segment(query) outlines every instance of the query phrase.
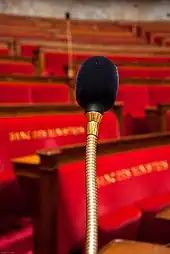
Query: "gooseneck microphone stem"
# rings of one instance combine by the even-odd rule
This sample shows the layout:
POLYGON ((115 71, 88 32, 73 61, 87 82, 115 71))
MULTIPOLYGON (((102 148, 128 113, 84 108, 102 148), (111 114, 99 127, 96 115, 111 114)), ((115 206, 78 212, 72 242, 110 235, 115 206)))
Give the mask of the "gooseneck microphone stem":
POLYGON ((87 123, 87 132, 86 153, 86 250, 85 254, 97 254, 98 252, 98 217, 97 192, 96 171, 96 158, 97 142, 99 125, 102 119, 102 114, 97 112, 88 112, 86 113, 87 123))
POLYGON ((111 109, 115 101, 118 88, 119 81, 117 68, 111 61, 104 57, 100 56, 96 56, 88 59, 82 64, 76 78, 76 98, 79 105, 84 109, 87 120, 87 132, 86 155, 86 245, 85 254, 98 254, 98 207, 97 192, 96 169, 96 156, 98 133, 99 126, 102 119, 103 113, 111 109))

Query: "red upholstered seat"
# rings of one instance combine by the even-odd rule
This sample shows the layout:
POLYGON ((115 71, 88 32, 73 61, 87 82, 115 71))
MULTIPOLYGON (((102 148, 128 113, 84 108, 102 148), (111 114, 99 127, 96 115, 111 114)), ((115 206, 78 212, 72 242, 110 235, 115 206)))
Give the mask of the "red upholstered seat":
POLYGON ((33 51, 34 50, 38 47, 36 46, 40 46, 39 45, 29 44, 22 44, 21 42, 20 48, 20 52, 22 56, 27 57, 32 57, 33 51))
POLYGON ((127 206, 120 208, 115 211, 105 215, 99 218, 99 228, 100 226, 99 232, 99 236, 100 242, 99 240, 99 245, 102 246, 114 239, 119 239, 123 237, 123 239, 133 239, 138 235, 138 231, 140 222, 141 214, 140 210, 132 206, 127 206))
POLYGON ((67 85, 65 84, 43 84, 29 83, 31 84, 25 83, 16 83, 4 82, 0 84, 0 103, 60 103, 58 104, 65 103, 69 103, 70 101, 69 89, 67 85))
POLYGON ((52 75, 53 74, 60 76, 65 76, 64 70, 64 66, 68 64, 68 57, 66 53, 61 53, 50 52, 46 52, 45 55, 45 70, 49 72, 48 73, 52 75))
POLYGON ((154 86, 149 86, 148 89, 149 91, 150 105, 155 106, 158 104, 163 103, 170 103, 170 86, 168 85, 156 85, 154 86))
MULTIPOLYGON (((154 85, 156 86, 151 86, 148 88, 149 90, 150 103, 152 106, 156 106, 158 104, 165 103, 170 104, 170 89, 169 85, 154 85)), ((166 116, 167 121, 166 126, 168 131, 170 128, 170 114, 168 111, 166 116)), ((154 123, 159 129, 160 121, 154 123)))
POLYGON ((117 101, 122 101, 124 102, 123 113, 123 126, 124 130, 123 131, 123 135, 129 135, 134 134, 145 133, 149 132, 149 128, 145 117, 145 108, 150 105, 148 90, 148 87, 145 85, 121 85, 118 92, 117 101))
MULTIPOLYGON (((67 55, 63 52, 56 52, 51 50, 51 52, 49 51, 44 53, 45 57, 45 70, 49 73, 55 73, 59 75, 64 75, 63 66, 68 64, 68 59, 67 55)), ((131 62, 136 62, 136 61, 142 64, 143 63, 151 63, 155 62, 160 63, 164 63, 169 62, 169 58, 166 56, 143 56, 137 55, 135 56, 131 55, 131 56, 127 54, 128 55, 107 55, 107 57, 115 63, 119 62, 120 61, 128 64, 131 62)), ((168 75, 169 77, 169 70, 168 68, 157 72, 157 68, 156 70, 154 69, 150 71, 147 70, 147 67, 141 70, 136 71, 135 67, 132 67, 130 71, 129 70, 122 70, 123 66, 120 70, 121 76, 126 75, 128 75, 128 77, 134 77, 134 75, 137 75, 137 77, 148 77, 148 75, 154 77, 160 77, 160 75, 164 75, 162 76, 168 75)), ((82 62, 89 57, 93 55, 91 54, 79 53, 75 52, 73 55, 73 60, 82 62)), ((27 56, 29 56, 32 51, 32 49, 36 46, 34 45, 24 45, 22 46, 23 50, 23 54, 27 56)))
MULTIPOLYGON (((131 201, 130 194, 130 188, 129 190, 130 183, 123 189, 123 182, 107 185, 102 188, 100 185, 100 176, 105 173, 114 171, 120 166, 118 162, 123 166, 121 155, 112 156, 97 157, 98 192, 98 196, 99 204, 98 202, 99 225, 99 243, 102 245, 114 238, 119 238, 136 239, 141 215, 140 210, 130 206, 131 201)), ((85 232, 86 205, 85 202, 85 173, 84 171, 85 163, 81 161, 79 162, 73 163, 63 166, 58 169, 59 173, 58 185, 60 189, 59 194, 60 192, 58 211, 58 237, 57 242, 59 243, 58 252, 62 254, 68 253, 68 250, 74 246, 78 246, 84 242, 85 232)))
POLYGON ((34 67, 31 63, 23 62, 7 62, 3 61, 5 62, 0 61, 0 74, 7 75, 11 74, 26 75, 34 75, 35 73, 34 67))
POLYGON ((0 237, 0 252, 3 253, 12 253, 23 254, 27 252, 32 249, 33 245, 33 236, 32 238, 33 232, 31 224, 25 227, 25 228, 18 230, 13 231, 5 235, 1 236, 0 237))
MULTIPOLYGON (((0 234, 15 229, 18 224, 18 220, 22 215, 24 211, 24 205, 19 187, 18 187, 10 160, 11 157, 21 156, 32 153, 39 149, 46 148, 52 148, 66 144, 84 143, 85 139, 85 133, 84 129, 86 120, 83 114, 72 114, 68 115, 40 116, 27 117, 5 118, 0 118, 0 127, 1 145, 2 151, 0 151, 0 203, 4 205, 0 210, 0 234)), ((108 112, 105 116, 101 124, 100 131, 100 139, 108 139, 113 138, 118 135, 117 122, 116 118, 112 112, 108 112)), ((20 233, 18 232, 13 235, 9 235, 8 240, 12 238, 16 248, 19 248, 17 237, 20 233)), ((29 243, 31 239, 24 238, 20 248, 23 250, 27 245, 27 239, 29 243)), ((23 226, 23 236, 27 231, 23 226)), ((6 245, 3 245, 4 241, 1 242, 4 249, 6 245)))
POLYGON ((120 77, 129 78, 166 78, 170 77, 170 68, 168 67, 149 67, 127 67, 121 66, 118 68, 120 77))
POLYGON ((31 103, 32 101, 32 89, 30 85, 26 84, 14 84, 9 82, 7 83, 1 83, 0 86, 0 103, 31 103))
POLYGON ((132 62, 137 62, 142 64, 143 63, 161 63, 159 64, 164 63, 162 64, 169 63, 170 61, 170 60, 168 56, 157 56, 153 55, 149 56, 148 55, 142 56, 139 54, 134 55, 132 54, 133 55, 127 54, 128 55, 121 54, 123 55, 117 55, 109 56, 109 58, 115 62, 119 62, 120 61, 128 64, 132 62))
MULTIPOLYGON (((45 115, 35 116, 19 117, 15 118, 11 117, 7 118, 0 118, 0 136, 2 136, 1 142, 4 142, 8 148, 10 153, 12 157, 21 156, 28 154, 33 153, 37 150, 45 148, 52 148, 68 144, 85 143, 85 132, 86 120, 85 116, 81 113, 76 114, 71 114, 45 115)), ((108 140, 112 138, 119 137, 119 131, 118 122, 115 115, 111 112, 107 112, 103 120, 100 127, 100 139, 104 140, 108 140)))
POLYGON ((38 85, 32 86, 32 99, 33 103, 70 103, 69 87, 65 84, 58 85, 52 84, 45 85, 47 84, 43 85, 38 85))
MULTIPOLYGON (((121 155, 122 162, 119 161, 120 164, 124 163, 124 178, 129 180, 131 182, 129 184, 124 182, 123 188, 125 189, 129 187, 131 194, 129 197, 129 203, 130 201, 138 208, 143 212, 143 217, 139 236, 141 240, 157 242, 162 243, 167 243, 170 232, 170 226, 169 222, 165 223, 165 221, 156 219, 155 217, 156 213, 160 211, 166 207, 170 207, 170 188, 169 181, 170 171, 169 167, 170 159, 169 154, 170 150, 170 146, 165 146, 156 148, 148 149, 144 149, 137 151, 125 153, 121 155), (129 179, 130 175, 128 171, 129 167, 131 172, 135 177, 129 179), (137 163, 141 163, 136 166, 137 163)), ((117 168, 118 161, 114 159, 115 166, 113 166, 117 168)), ((127 193, 124 193, 127 200, 128 198, 127 193)))

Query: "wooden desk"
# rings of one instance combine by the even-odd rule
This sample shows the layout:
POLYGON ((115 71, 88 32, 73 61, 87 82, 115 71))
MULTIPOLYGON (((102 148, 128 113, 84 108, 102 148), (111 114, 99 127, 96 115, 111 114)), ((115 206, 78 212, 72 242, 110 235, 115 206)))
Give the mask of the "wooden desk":
POLYGON ((153 244, 140 242, 130 241, 122 241, 118 242, 112 241, 114 242, 111 242, 102 249, 99 253, 100 254, 170 254, 170 248, 165 247, 160 245, 153 244))
POLYGON ((167 207, 169 208, 164 209, 160 212, 157 214, 156 218, 160 219, 169 220, 170 220, 170 207, 167 207))

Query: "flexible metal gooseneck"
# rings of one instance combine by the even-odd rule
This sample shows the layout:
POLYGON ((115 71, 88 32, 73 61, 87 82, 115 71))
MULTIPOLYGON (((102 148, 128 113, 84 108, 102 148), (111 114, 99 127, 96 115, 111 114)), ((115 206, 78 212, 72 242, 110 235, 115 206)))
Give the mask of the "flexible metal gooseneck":
POLYGON ((98 208, 97 193, 96 172, 96 156, 97 142, 99 125, 102 119, 102 114, 101 114, 97 112, 88 112, 87 114, 86 112, 87 124, 87 132, 86 153, 86 254, 97 254, 98 252, 98 208))

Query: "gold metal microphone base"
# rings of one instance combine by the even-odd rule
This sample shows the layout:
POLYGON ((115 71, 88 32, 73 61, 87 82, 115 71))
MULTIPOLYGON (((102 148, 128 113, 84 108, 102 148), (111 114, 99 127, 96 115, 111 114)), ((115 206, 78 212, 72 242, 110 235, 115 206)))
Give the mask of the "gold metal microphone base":
POLYGON ((97 193, 96 172, 96 154, 97 142, 99 126, 102 119, 102 114, 101 114, 97 112, 88 112, 87 114, 86 112, 87 124, 87 131, 86 152, 86 254, 97 254, 98 252, 98 226, 97 197, 97 193))

